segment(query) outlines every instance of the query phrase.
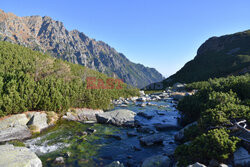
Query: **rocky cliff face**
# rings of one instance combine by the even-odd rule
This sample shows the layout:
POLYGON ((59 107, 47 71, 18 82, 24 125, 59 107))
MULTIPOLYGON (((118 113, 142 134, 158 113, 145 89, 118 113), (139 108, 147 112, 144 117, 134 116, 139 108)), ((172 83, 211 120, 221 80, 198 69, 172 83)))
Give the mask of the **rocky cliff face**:
POLYGON ((127 59, 124 55, 118 52, 107 44, 101 41, 97 41, 88 37, 83 33, 76 30, 68 31, 64 26, 62 22, 56 21, 48 17, 35 16, 19 17, 11 13, 6 13, 0 9, 0 40, 8 41, 29 47, 33 48, 32 49, 50 53, 53 56, 59 58, 78 64, 80 64, 99 71, 108 75, 109 76, 123 79, 126 83, 140 88, 153 82, 157 82, 163 80, 163 76, 153 68, 149 68, 142 65, 133 63, 127 59))

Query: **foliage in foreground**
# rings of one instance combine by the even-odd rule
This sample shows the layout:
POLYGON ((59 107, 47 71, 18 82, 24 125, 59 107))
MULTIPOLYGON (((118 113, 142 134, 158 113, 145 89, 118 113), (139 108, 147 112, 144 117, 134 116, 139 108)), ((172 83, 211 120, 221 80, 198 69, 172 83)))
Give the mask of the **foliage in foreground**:
POLYGON ((228 158, 236 149, 236 145, 239 141, 239 139, 235 137, 229 137, 229 135, 225 129, 215 129, 207 132, 195 138, 191 143, 187 144, 180 145, 176 150, 175 152, 175 156, 176 156, 180 166, 186 166, 195 162, 198 162, 209 163, 209 160, 214 159, 220 161, 222 161, 228 158))
POLYGON ((195 95, 186 97, 178 103, 178 108, 182 114, 182 120, 183 126, 197 120, 198 125, 193 125, 183 132, 185 136, 183 142, 190 141, 190 144, 183 144, 178 147, 175 152, 175 157, 179 162, 180 167, 197 162, 208 164, 209 160, 214 159, 222 161, 228 158, 235 150, 239 139, 230 136, 230 131, 224 129, 229 126, 231 122, 246 119, 248 124, 250 123, 250 107, 249 103, 250 95, 250 75, 247 74, 242 76, 232 76, 225 78, 211 79, 208 81, 192 83, 187 85, 188 89, 197 89, 198 91, 195 95))
POLYGON ((82 66, 70 63, 57 59, 51 57, 24 47, 6 42, 0 42, 0 117, 2 116, 24 112, 30 110, 41 110, 61 112, 67 111, 69 107, 83 107, 107 109, 110 108, 110 100, 121 96, 126 97, 134 95, 138 93, 138 90, 133 88, 128 89, 126 84, 121 84, 121 89, 86 89, 87 86, 85 81, 87 77, 94 77, 98 79, 107 80, 107 76, 96 71, 86 68, 82 66))

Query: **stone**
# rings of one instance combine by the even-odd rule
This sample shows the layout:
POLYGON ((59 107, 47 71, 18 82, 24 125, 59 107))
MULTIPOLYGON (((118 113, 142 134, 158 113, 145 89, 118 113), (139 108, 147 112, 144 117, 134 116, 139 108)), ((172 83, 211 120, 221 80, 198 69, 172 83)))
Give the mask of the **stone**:
POLYGON ((136 136, 137 136, 137 133, 135 132, 127 132, 127 136, 131 137, 136 136))
POLYGON ((188 167, 206 167, 206 166, 198 162, 194 163, 196 164, 188 165, 188 167))
POLYGON ((110 124, 118 126, 124 126, 133 127, 135 124, 135 119, 136 113, 132 111, 124 109, 117 109, 119 110, 115 110, 98 114, 96 114, 97 122, 100 123, 110 124))
POLYGON ((14 140, 23 140, 31 137, 32 136, 30 132, 30 131, 26 125, 15 125, 17 126, 7 128, 5 129, 0 130, 0 142, 4 142, 14 140))
POLYGON ((118 161, 115 161, 110 164, 105 166, 106 167, 124 167, 124 165, 118 161))
POLYGON ((140 132, 144 133, 148 133, 152 134, 155 133, 155 129, 153 127, 149 126, 141 126, 137 128, 137 131, 140 132))
POLYGON ((64 164, 64 158, 62 157, 57 157, 54 161, 53 163, 56 164, 64 164))
POLYGON ((234 152, 234 165, 237 166, 241 166, 245 167, 250 166, 250 155, 247 150, 246 150, 242 147, 240 147, 240 148, 235 151, 237 152, 234 152))
POLYGON ((98 110, 83 108, 78 108, 80 109, 75 109, 75 114, 77 115, 78 119, 78 121, 92 121, 97 122, 96 115, 96 114, 100 114, 105 112, 102 110, 98 110))
POLYGON ((96 131, 96 129, 89 128, 88 127, 87 132, 91 133, 95 133, 96 131))
POLYGON ((180 129, 179 128, 179 126, 178 125, 164 124, 156 124, 155 126, 156 130, 161 131, 176 130, 180 129))
POLYGON ((138 112, 137 115, 143 117, 147 119, 150 119, 154 117, 154 114, 149 112, 138 112))
POLYGON ((47 115, 46 113, 38 112, 31 112, 27 114, 29 115, 28 116, 30 119, 28 123, 27 122, 28 127, 32 127, 32 131, 35 132, 40 132, 44 129, 48 128, 49 125, 47 123, 47 115))
POLYGON ((147 98, 145 97, 141 97, 137 99, 137 101, 142 102, 146 102, 147 100, 147 98))
POLYGON ((0 166, 3 167, 42 167, 42 163, 40 159, 36 156, 36 154, 31 151, 27 148, 23 147, 15 147, 12 145, 1 145, 0 148, 0 166))
POLYGON ((139 91, 140 96, 145 96, 145 92, 143 91, 139 91))
POLYGON ((167 156, 160 155, 157 155, 150 157, 144 160, 141 167, 170 167, 171 163, 171 161, 169 157, 167 156))
POLYGON ((177 131, 177 135, 176 133, 174 137, 176 141, 180 141, 184 139, 184 131, 190 127, 194 125, 197 125, 197 122, 192 122, 194 123, 191 123, 187 125, 178 132, 177 131))
POLYGON ((118 140, 122 140, 122 137, 120 135, 114 134, 109 135, 107 136, 118 140))
POLYGON ((4 117, 1 121, 0 119, 0 130, 15 126, 16 125, 21 125, 25 126, 28 122, 29 120, 26 116, 25 114, 16 114, 18 115, 13 115, 9 117, 5 118, 4 117))
POLYGON ((162 144, 165 138, 165 136, 161 134, 152 134, 154 135, 150 135, 148 136, 142 137, 139 139, 141 144, 147 146, 155 145, 158 144, 162 144))

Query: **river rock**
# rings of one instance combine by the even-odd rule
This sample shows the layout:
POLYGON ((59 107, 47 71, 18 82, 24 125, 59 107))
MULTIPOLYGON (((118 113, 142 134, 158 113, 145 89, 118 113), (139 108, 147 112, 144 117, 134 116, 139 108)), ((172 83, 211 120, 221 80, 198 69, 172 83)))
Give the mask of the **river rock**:
POLYGON ((3 167, 42 167, 42 163, 40 159, 36 156, 36 154, 32 152, 28 149, 24 147, 15 147, 12 145, 1 145, 0 148, 0 166, 3 167))
POLYGON ((118 161, 115 161, 110 164, 105 166, 106 167, 124 167, 124 165, 118 161))
POLYGON ((18 115, 13 115, 9 117, 2 120, 0 120, 0 130, 7 128, 12 127, 16 125, 21 125, 25 126, 28 122, 29 120, 26 116, 25 114, 16 114, 18 115))
POLYGON ((64 158, 62 157, 57 157, 54 161, 53 163, 56 164, 64 164, 64 158))
POLYGON ((140 96, 145 96, 145 92, 143 91, 139 91, 140 96))
POLYGON ((175 133, 175 137, 174 135, 176 141, 180 141, 184 139, 184 131, 190 127, 194 125, 197 125, 197 122, 193 122, 193 123, 187 125, 183 128, 176 134, 175 133))
POLYGON ((156 124, 155 126, 156 130, 161 131, 176 130, 180 129, 179 128, 179 126, 178 125, 166 124, 156 124))
POLYGON ((80 108, 72 110, 68 112, 67 112, 65 116, 63 116, 63 120, 64 119, 72 121, 89 122, 97 123, 95 122, 97 122, 96 115, 97 114, 105 113, 102 111, 104 110, 98 110, 83 108, 80 108))
POLYGON ((238 148, 234 154, 234 165, 237 166, 247 167, 250 166, 250 156, 247 150, 246 150, 242 147, 239 148, 239 150, 238 148))
POLYGON ((141 167, 170 167, 171 161, 169 157, 167 156, 160 155, 157 155, 150 157, 144 160, 143 163, 141 167))
POLYGON ((140 132, 144 133, 148 133, 152 134, 155 133, 155 129, 151 126, 141 126, 137 128, 137 131, 140 132))
POLYGON ((117 109, 119 110, 115 110, 102 113, 96 114, 97 122, 99 123, 103 123, 110 124, 118 126, 126 126, 133 127, 134 125, 136 113, 132 111, 124 109, 117 109))
POLYGON ((49 125, 47 123, 47 115, 46 113, 38 112, 30 112, 29 114, 28 112, 28 116, 30 119, 28 123, 27 122, 28 127, 32 127, 31 131, 32 130, 34 132, 41 132, 43 129, 48 128, 49 125))
POLYGON ((188 167, 206 167, 206 166, 198 162, 194 163, 196 164, 188 165, 188 167))
POLYGON ((147 100, 147 98, 145 97, 141 97, 137 99, 137 101, 142 102, 146 102, 147 100))
POLYGON ((30 131, 26 125, 15 125, 17 126, 7 128, 0 130, 0 142, 4 142, 14 140, 21 140, 26 139, 31 137, 31 135, 30 131))
POLYGON ((165 136, 161 134, 155 134, 151 135, 143 137, 140 138, 140 143, 143 145, 148 146, 158 144, 162 144, 165 138, 165 136))
POLYGON ((154 114, 151 112, 144 112, 140 111, 142 112, 137 113, 137 115, 143 117, 147 119, 150 119, 154 117, 154 114))

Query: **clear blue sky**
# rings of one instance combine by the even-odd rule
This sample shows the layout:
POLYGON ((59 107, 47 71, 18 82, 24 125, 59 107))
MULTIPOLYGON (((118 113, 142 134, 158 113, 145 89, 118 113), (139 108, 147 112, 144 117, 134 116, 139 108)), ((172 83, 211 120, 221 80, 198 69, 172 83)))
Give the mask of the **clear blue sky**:
POLYGON ((0 3, 0 8, 7 12, 11 12, 20 16, 39 15, 43 16, 46 15, 63 22, 68 30, 77 29, 92 38, 106 42, 120 52, 125 54, 131 61, 143 64, 150 67, 154 67, 166 76, 174 73, 184 65, 188 61, 193 59, 199 46, 209 37, 222 35, 250 29, 250 0, 155 0, 2 0, 0 3))

